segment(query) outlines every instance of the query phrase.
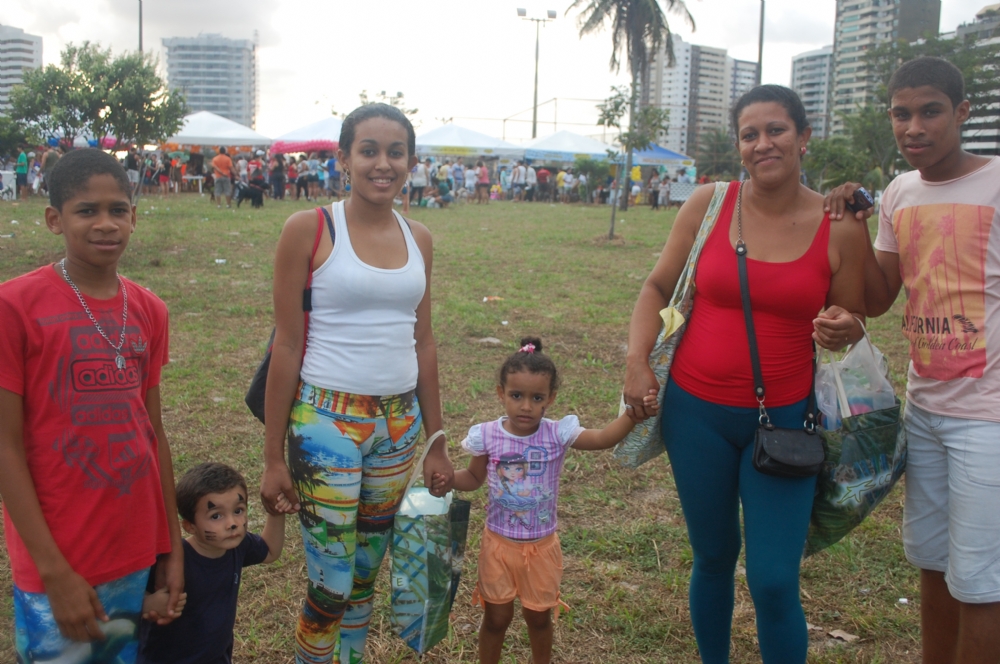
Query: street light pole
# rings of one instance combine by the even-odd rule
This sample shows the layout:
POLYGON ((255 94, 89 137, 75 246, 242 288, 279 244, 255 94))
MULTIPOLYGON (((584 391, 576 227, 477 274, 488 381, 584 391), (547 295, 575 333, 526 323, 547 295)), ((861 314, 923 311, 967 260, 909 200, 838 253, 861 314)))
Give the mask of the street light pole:
POLYGON ((142 53, 143 49, 143 40, 142 17, 142 0, 138 0, 139 10, 139 38, 138 42, 139 46, 139 52, 142 53))
POLYGON ((760 86, 762 79, 762 60, 764 31, 765 9, 765 0, 761 0, 760 11, 759 33, 758 54, 758 60, 757 85, 760 86))
POLYGON ((540 22, 540 21, 536 20, 536 41, 535 64, 534 87, 533 107, 532 126, 532 139, 536 138, 537 134, 537 118, 538 96, 538 79, 539 57, 540 22))
POLYGON ((532 138, 537 138, 537 118, 538 96, 538 79, 539 59, 540 25, 556 18, 556 12, 553 10, 547 10, 547 18, 527 18, 525 8, 518 8, 517 13, 522 19, 532 21, 536 23, 536 36, 535 69, 533 105, 532 134, 532 138))

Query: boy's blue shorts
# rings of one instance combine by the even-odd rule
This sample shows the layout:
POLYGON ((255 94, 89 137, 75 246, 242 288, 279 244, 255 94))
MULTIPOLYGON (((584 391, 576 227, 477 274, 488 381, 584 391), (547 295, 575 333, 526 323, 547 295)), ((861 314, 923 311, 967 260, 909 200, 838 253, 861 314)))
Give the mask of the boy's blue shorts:
POLYGON ((105 640, 86 643, 71 641, 62 636, 55 621, 47 595, 43 593, 30 593, 14 588, 15 638, 19 661, 30 662, 64 661, 85 664, 100 662, 114 662, 118 664, 134 664, 138 649, 138 627, 149 573, 148 568, 95 587, 99 599, 110 621, 98 623, 105 636, 105 640))

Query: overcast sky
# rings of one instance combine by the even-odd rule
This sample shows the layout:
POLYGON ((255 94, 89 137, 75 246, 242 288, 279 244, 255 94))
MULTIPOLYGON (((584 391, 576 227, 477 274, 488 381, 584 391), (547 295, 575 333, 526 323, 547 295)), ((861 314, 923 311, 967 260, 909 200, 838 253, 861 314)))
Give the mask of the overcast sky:
MULTIPOLYGON (((250 39, 259 31, 260 102, 256 129, 272 138, 329 115, 331 107, 345 113, 358 105, 358 92, 404 92, 408 107, 417 108, 418 134, 438 126, 449 117, 458 124, 517 142, 530 138, 536 25, 517 18, 516 7, 526 7, 529 16, 542 17, 547 9, 557 10, 557 19, 541 28, 539 83, 539 137, 561 128, 597 136, 595 101, 608 97, 610 86, 628 81, 625 68, 618 75, 609 71, 610 37, 607 31, 579 38, 576 9, 568 11, 570 0, 228 0, 144 0, 143 5, 143 46, 163 57, 162 38, 218 32, 229 38, 250 39)), ((43 36, 44 62, 55 63, 66 43, 90 40, 119 52, 138 47, 138 0, 4 0, 0 22, 43 36)), ((789 85, 791 56, 832 43, 835 0, 766 0, 763 82, 789 85)), ((735 59, 756 60, 759 0, 687 0, 687 6, 695 21, 694 33, 679 15, 669 14, 671 29, 691 43, 726 48, 735 59)), ((974 20, 975 13, 992 0, 943 0, 940 30, 951 31, 960 23, 974 20)))

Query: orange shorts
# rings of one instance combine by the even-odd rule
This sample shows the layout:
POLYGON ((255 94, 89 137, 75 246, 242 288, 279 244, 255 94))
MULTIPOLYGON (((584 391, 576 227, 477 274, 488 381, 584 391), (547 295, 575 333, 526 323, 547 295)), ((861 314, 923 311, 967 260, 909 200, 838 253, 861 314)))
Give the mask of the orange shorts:
POLYGON ((561 547, 558 535, 554 533, 537 541, 520 543, 503 537, 484 527, 478 564, 478 582, 473 597, 473 603, 507 604, 516 597, 520 599, 522 607, 535 611, 544 611, 561 605, 559 589, 563 570, 561 547))

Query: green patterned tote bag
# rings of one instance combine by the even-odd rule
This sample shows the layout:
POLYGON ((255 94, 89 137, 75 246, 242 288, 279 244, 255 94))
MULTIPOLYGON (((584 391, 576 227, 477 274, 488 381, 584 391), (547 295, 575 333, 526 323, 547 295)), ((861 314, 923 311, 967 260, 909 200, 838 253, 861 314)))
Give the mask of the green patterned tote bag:
POLYGON ((893 393, 885 358, 871 342, 866 333, 864 338, 856 344, 840 359, 821 364, 817 371, 816 384, 817 396, 822 392, 831 393, 822 400, 830 405, 821 406, 821 422, 818 430, 826 445, 826 461, 819 475, 804 555, 810 556, 838 542, 861 523, 889 493, 904 473, 907 459, 907 442, 902 420, 902 403, 893 393))

